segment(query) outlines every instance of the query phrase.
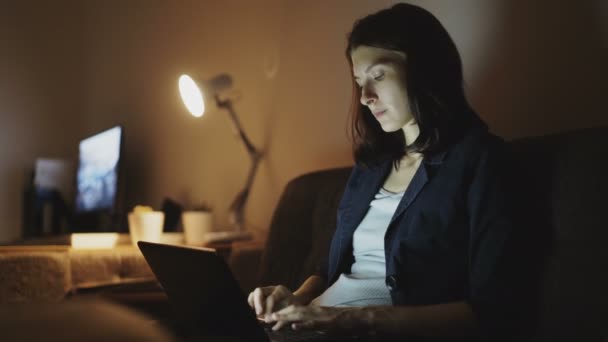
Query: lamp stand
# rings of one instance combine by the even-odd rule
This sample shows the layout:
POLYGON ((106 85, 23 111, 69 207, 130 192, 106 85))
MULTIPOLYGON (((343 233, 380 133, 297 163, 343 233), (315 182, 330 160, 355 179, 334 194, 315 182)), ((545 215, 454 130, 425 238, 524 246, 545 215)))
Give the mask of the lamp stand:
POLYGON ((229 221, 236 231, 242 232, 245 231, 244 220, 244 208, 250 192, 251 187, 261 159, 263 155, 263 153, 254 147, 245 133, 233 108, 231 100, 221 100, 216 94, 215 99, 218 107, 223 108, 227 110, 234 128, 239 137, 245 146, 251 160, 251 165, 246 183, 243 189, 236 196, 229 208, 229 221))

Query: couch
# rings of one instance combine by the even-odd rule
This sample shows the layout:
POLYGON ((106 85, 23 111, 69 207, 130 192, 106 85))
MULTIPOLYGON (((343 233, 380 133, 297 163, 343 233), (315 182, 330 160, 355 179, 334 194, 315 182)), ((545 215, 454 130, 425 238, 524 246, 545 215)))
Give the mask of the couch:
MULTIPOLYGON (((608 127, 586 129, 539 137, 521 138, 508 143, 515 160, 518 183, 516 191, 520 194, 528 241, 521 253, 530 263, 521 272, 522 281, 529 282, 529 306, 522 309, 522 315, 526 316, 523 329, 525 335, 518 340, 543 341, 563 340, 576 341, 593 341, 608 340, 608 224, 605 216, 608 210, 608 127)), ((323 256, 327 253, 336 222, 336 210, 351 169, 346 167, 309 173, 293 179, 286 187, 273 215, 261 264, 259 279, 259 285, 283 284, 295 290, 315 269, 323 256)))

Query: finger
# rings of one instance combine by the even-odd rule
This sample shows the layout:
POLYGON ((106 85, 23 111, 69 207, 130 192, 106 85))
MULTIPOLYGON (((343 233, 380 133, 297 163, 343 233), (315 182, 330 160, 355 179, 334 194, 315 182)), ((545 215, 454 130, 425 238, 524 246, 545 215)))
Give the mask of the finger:
POLYGON ((257 299, 256 305, 256 309, 260 310, 255 312, 259 315, 266 313, 264 312, 268 313, 268 311, 265 306, 266 298, 274 292, 275 288, 275 286, 270 286, 266 287, 262 287, 255 290, 259 290, 256 297, 256 294, 254 294, 254 303, 257 299))
POLYGON ((266 302, 266 312, 268 316, 275 311, 283 308, 290 303, 288 303, 288 297, 292 294, 285 286, 279 285, 273 288, 273 292, 267 297, 266 302))
POLYGON ((276 292, 277 291, 275 291, 266 298, 266 301, 265 306, 267 315, 273 312, 275 302, 276 292))
POLYGON ((282 285, 279 285, 275 287, 273 292, 282 295, 280 296, 284 296, 290 292, 288 288, 282 285))
POLYGON ((307 321, 305 321, 292 323, 292 328, 295 330, 315 330, 320 329, 320 326, 319 321, 311 320, 307 321))
POLYGON ((300 321, 306 319, 309 311, 308 307, 302 307, 291 305, 279 311, 272 314, 272 319, 279 321, 283 320, 292 322, 295 321, 300 321))
POLYGON ((284 308, 275 312, 272 316, 279 316, 289 314, 295 311, 296 310, 296 306, 294 305, 289 305, 284 308))
POLYGON ((289 322, 283 321, 278 321, 272 328, 273 331, 276 331, 281 329, 288 324, 289 324, 289 322))
POLYGON ((251 292, 248 296, 248 303, 251 308, 254 308, 255 307, 253 299, 253 292, 251 292))
POLYGON ((253 299, 255 310, 258 315, 262 314, 264 311, 264 299, 263 301, 264 296, 263 289, 261 288, 256 288, 253 292, 253 299))

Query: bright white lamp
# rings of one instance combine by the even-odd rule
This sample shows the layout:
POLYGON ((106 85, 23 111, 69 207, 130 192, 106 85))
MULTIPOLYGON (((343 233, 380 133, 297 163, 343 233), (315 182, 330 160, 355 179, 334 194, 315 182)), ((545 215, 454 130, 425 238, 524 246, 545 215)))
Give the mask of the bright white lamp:
POLYGON ((234 226, 236 231, 244 231, 244 207, 248 197, 262 154, 250 141, 243 129, 233 108, 231 99, 222 97, 223 93, 232 87, 232 78, 226 74, 221 74, 205 82, 197 81, 188 75, 184 74, 179 77, 178 85, 181 97, 184 104, 190 113, 196 117, 200 117, 205 113, 205 109, 211 101, 215 101, 218 108, 223 108, 228 112, 236 132, 246 148, 252 162, 248 177, 244 188, 239 192, 229 208, 230 216, 230 223, 234 226))
POLYGON ((179 89, 182 100, 190 113, 196 117, 200 117, 204 114, 205 108, 204 100, 202 93, 194 80, 189 76, 184 74, 180 76, 179 81, 179 89))

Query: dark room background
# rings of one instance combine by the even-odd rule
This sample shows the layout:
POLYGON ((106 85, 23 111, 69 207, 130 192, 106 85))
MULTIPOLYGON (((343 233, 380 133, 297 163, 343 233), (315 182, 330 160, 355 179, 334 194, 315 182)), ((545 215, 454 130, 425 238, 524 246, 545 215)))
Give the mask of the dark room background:
MULTIPOLYGON (((346 34, 356 18, 387 6, 396 1, 360 0, 301 1, 289 0, 231 1, 189 0, 0 0, 0 218, 0 242, 12 242, 21 236, 21 195, 36 157, 75 159, 79 139, 117 124, 124 124, 126 136, 127 205, 146 204, 158 208, 166 195, 180 201, 206 201, 214 207, 218 224, 227 224, 227 207, 244 182, 249 168, 247 154, 235 136, 224 111, 209 112, 201 119, 192 118, 182 107, 177 90, 177 77, 185 72, 207 78, 223 72, 231 73, 240 96, 234 107, 252 141, 267 152, 253 186, 246 213, 249 230, 264 233, 283 187, 291 178, 308 171, 352 164, 346 129, 350 90, 349 71, 343 55, 346 34)), ((421 0, 411 2, 429 9, 444 23, 462 53, 468 97, 495 133, 509 139, 608 124, 605 106, 608 51, 608 2, 601 0, 564 1, 536 0, 421 0)))

